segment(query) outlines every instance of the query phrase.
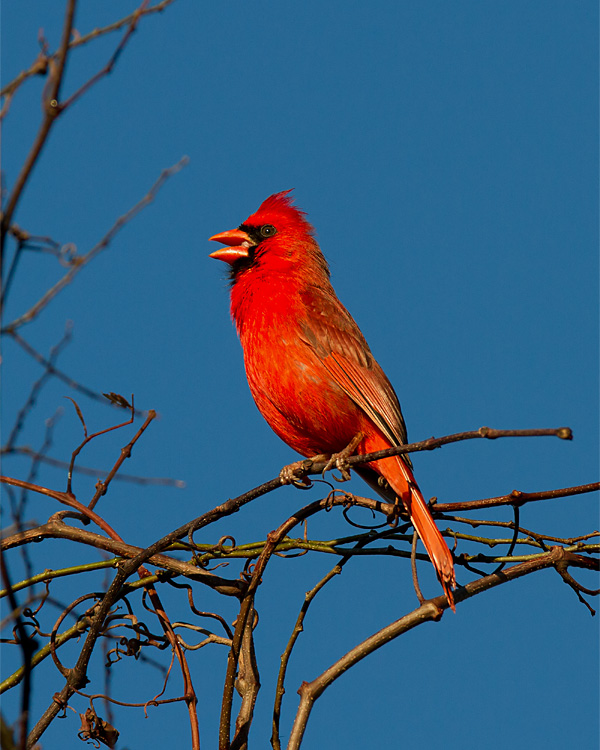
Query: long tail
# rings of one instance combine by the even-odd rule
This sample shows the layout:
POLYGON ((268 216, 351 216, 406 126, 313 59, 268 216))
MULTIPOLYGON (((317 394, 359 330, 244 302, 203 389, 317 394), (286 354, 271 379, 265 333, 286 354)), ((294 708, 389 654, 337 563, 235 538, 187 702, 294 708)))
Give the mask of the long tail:
POLYGON ((420 538, 424 545, 432 562, 451 608, 455 611, 454 599, 452 591, 456 586, 453 558, 443 537, 435 523, 409 466, 399 457, 393 457, 388 459, 384 459, 373 465, 385 478, 394 492, 402 501, 420 538))

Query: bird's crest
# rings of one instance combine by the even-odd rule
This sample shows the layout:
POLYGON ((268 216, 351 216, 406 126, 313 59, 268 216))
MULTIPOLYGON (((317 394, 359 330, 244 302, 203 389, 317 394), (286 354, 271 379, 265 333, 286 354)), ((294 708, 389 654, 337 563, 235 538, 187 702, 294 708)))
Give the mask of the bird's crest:
POLYGON ((294 196, 292 195, 294 188, 276 193, 265 199, 257 211, 267 210, 280 211, 285 211, 290 210, 305 216, 306 214, 295 206, 294 205, 294 196))
POLYGON ((297 226, 312 236, 315 232, 312 226, 306 219, 306 213, 298 208, 294 204, 294 199, 292 195, 293 189, 289 189, 284 191, 276 193, 268 197, 260 206, 257 211, 244 222, 244 224, 253 225, 260 225, 267 222, 271 222, 277 225, 277 220, 283 221, 285 225, 297 226))

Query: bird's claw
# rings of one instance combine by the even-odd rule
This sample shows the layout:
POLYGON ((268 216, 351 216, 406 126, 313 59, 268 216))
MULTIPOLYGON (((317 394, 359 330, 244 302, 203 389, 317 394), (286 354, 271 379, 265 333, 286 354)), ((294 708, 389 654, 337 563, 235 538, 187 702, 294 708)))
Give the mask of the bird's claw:
POLYGON ((323 470, 322 474, 323 478, 328 470, 329 471, 335 468, 340 472, 341 476, 339 477, 332 473, 332 478, 337 482, 349 481, 351 479, 350 466, 345 455, 339 454, 333 454, 328 461, 323 470))
POLYGON ((341 473, 341 479, 332 474, 333 479, 337 482, 349 481, 351 479, 350 466, 347 459, 353 454, 364 437, 364 433, 358 433, 342 451, 331 455, 322 473, 324 478, 326 472, 331 470, 335 467, 341 473))
POLYGON ((303 475, 307 469, 306 460, 300 460, 283 467, 280 472, 279 477, 282 484, 292 484, 298 488, 303 489, 307 489, 311 487, 312 483, 308 476, 303 475))

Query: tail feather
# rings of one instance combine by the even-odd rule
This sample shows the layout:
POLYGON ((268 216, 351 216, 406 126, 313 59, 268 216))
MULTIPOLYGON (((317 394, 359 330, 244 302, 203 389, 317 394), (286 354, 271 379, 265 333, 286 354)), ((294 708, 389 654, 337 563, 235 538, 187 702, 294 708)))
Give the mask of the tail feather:
POLYGON ((371 466, 384 476, 394 493, 400 498, 408 513, 412 523, 423 543, 432 562, 451 608, 455 612, 455 606, 452 589, 456 588, 456 583, 453 559, 449 549, 431 514, 409 466, 399 457, 394 457, 381 460, 371 466))

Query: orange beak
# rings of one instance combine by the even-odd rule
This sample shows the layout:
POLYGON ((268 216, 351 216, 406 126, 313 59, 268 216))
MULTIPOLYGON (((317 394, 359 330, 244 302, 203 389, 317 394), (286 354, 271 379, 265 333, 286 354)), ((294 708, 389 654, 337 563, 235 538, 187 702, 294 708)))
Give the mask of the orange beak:
POLYGON ((234 264, 239 259, 247 258, 249 254, 249 249, 255 245, 249 236, 244 232, 238 229, 223 232, 210 237, 209 240, 223 243, 226 247, 217 250, 210 254, 210 257, 221 260, 230 264, 234 264))

